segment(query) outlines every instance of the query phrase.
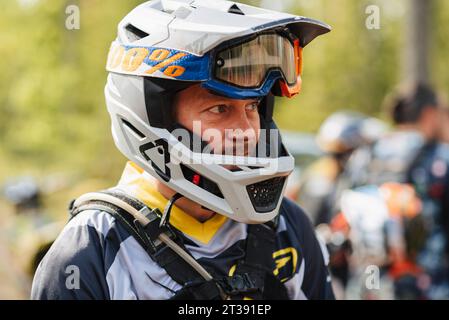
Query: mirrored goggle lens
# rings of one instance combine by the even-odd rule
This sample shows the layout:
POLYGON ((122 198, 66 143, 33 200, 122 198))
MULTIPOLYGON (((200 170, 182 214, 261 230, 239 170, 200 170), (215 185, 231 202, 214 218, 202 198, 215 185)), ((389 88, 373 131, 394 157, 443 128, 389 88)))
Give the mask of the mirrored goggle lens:
POLYGON ((278 34, 263 34, 250 41, 224 50, 218 53, 216 57, 215 77, 220 80, 242 87, 259 87, 263 82, 269 71, 277 69, 281 71, 286 81, 290 85, 294 85, 297 81, 299 66, 298 68, 300 50, 293 45, 288 39, 278 34))

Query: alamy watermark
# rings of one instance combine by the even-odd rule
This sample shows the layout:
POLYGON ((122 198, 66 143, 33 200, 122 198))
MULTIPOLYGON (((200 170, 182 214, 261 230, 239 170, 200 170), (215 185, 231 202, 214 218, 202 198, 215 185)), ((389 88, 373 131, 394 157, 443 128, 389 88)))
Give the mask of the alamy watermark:
POLYGON ((379 30, 381 25, 381 22, 380 7, 376 5, 370 5, 365 8, 365 13, 367 16, 365 21, 365 25, 368 30, 379 30))
POLYGON ((65 285, 68 290, 75 290, 80 289, 80 270, 78 266, 74 265, 68 265, 65 270, 66 278, 65 285))
POLYGON ((365 272, 366 276, 365 281, 365 287, 369 290, 379 290, 380 288, 380 270, 378 266, 376 265, 370 265, 366 267, 365 272))
POLYGON ((67 16, 65 21, 65 25, 66 29, 71 30, 79 30, 80 28, 80 10, 78 6, 73 4, 72 5, 68 5, 65 10, 65 12, 67 16))

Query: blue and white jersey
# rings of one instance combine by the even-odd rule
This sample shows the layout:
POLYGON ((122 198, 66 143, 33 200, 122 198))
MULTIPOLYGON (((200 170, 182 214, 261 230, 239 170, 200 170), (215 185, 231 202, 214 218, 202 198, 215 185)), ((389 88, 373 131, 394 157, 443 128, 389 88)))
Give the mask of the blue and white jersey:
MULTIPOLYGON (((87 210, 80 213, 67 224, 38 267, 33 283, 31 299, 170 299, 181 287, 157 263, 153 261, 137 241, 108 213, 97 210, 87 210)), ((330 276, 327 267, 328 259, 326 250, 318 241, 309 220, 298 206, 285 198, 281 204, 279 224, 276 231, 276 248, 272 255, 276 266, 272 273, 283 282, 291 299, 333 299, 330 276)), ((233 275, 235 263, 244 257, 248 225, 234 221, 218 214, 205 222, 201 223, 174 206, 170 218, 170 223, 182 233, 187 250, 206 268, 214 270, 217 276, 233 275)), ((163 207, 167 200, 151 185, 149 177, 134 164, 128 163, 118 187, 152 207, 163 207)))

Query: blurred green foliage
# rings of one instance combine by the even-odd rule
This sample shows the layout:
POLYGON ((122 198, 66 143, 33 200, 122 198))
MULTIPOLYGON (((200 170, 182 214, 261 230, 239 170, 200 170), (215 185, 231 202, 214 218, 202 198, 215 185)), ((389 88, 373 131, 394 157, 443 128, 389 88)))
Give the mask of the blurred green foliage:
MULTIPOLYGON (((114 147, 110 131, 109 118, 105 107, 103 91, 106 78, 105 62, 110 42, 115 38, 117 22, 130 10, 142 1, 135 0, 9 0, 0 2, 0 181, 7 177, 25 172, 40 176, 53 172, 65 172, 83 179, 91 177, 112 183, 118 178, 125 160, 114 147), (65 29, 66 7, 71 4, 79 5, 81 15, 81 27, 78 31, 65 29)), ((351 109, 382 117, 380 106, 385 95, 400 81, 401 51, 403 46, 404 20, 406 0, 284 0, 283 11, 318 18, 334 27, 331 33, 318 39, 305 49, 305 59, 302 94, 293 99, 279 99, 276 116, 281 128, 311 132, 317 129, 322 120, 333 111, 340 109, 351 109), (381 12, 381 30, 367 30, 365 7, 372 4, 379 5, 381 12)), ((449 89, 448 59, 449 49, 448 39, 449 1, 435 0, 433 11, 431 61, 433 82, 443 90, 449 89)), ((279 1, 245 1, 266 6, 279 6, 279 1)))

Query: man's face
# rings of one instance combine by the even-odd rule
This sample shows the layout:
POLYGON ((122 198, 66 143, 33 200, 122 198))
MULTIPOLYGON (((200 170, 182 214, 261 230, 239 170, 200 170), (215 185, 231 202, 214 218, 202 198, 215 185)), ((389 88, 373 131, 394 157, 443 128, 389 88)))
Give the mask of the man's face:
POLYGON ((258 110, 259 100, 255 99, 243 100, 237 100, 215 95, 198 85, 194 85, 178 93, 175 99, 174 108, 175 118, 178 123, 201 137, 204 141, 208 142, 215 154, 223 154, 246 155, 256 146, 260 131, 260 120, 258 110))

